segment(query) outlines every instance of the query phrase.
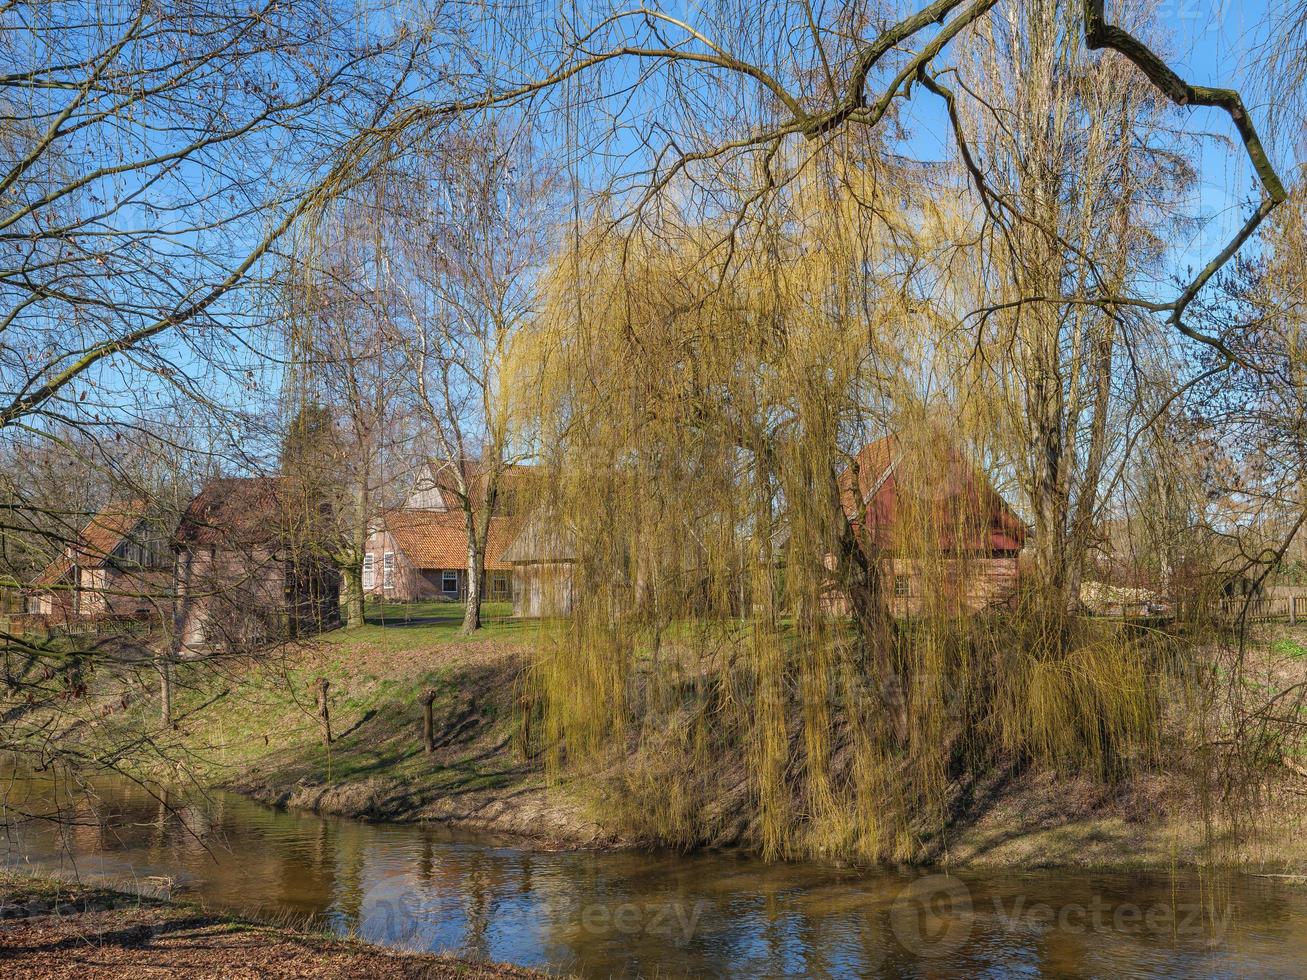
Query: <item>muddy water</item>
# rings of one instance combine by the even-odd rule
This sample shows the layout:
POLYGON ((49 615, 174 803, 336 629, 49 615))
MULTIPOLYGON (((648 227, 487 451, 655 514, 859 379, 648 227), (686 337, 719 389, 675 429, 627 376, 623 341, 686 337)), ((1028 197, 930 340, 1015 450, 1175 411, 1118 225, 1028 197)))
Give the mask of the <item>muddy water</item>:
MULTIPOLYGON (((99 783, 94 802, 79 794, 64 800, 62 825, 28 823, 0 839, 0 858, 7 863, 162 885, 178 896, 238 911, 314 919, 339 932, 406 949, 439 950, 590 976, 1156 976, 1307 976, 1307 887, 1247 875, 1213 881, 1190 874, 965 873, 956 877, 836 869, 814 864, 774 865, 743 857, 715 855, 544 853, 419 826, 377 825, 277 811, 234 796, 171 797, 167 807, 126 781, 99 783)), ((5 780, 4 804, 53 798, 49 784, 5 780)))

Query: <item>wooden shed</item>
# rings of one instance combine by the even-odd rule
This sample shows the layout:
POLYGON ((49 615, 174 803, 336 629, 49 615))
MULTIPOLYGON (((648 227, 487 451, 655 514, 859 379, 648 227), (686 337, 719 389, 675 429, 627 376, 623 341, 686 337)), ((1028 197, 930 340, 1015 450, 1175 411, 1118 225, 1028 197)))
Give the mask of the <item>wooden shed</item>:
MULTIPOLYGON (((838 478, 842 507, 866 553, 878 561, 894 616, 911 616, 927 611, 974 611, 1006 601, 1015 591, 1019 577, 1019 556, 1026 540, 1027 528, 985 475, 953 445, 921 446, 892 434, 862 447, 838 478)), ((846 613, 849 600, 832 585, 827 598, 828 609, 846 613)))
POLYGON ((512 569, 513 615, 532 618, 570 615, 573 603, 573 586, 576 552, 574 539, 558 522, 548 519, 543 511, 538 511, 522 528, 500 558, 512 569))

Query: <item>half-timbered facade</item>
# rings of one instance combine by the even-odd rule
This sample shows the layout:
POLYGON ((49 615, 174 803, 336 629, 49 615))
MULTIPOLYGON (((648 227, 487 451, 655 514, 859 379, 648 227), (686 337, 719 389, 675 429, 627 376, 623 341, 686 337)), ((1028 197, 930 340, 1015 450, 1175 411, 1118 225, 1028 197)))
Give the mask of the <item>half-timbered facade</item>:
POLYGON ((25 611, 30 616, 42 617, 52 626, 65 625, 78 620, 105 618, 160 619, 171 607, 172 583, 172 559, 166 532, 143 499, 113 501, 101 509, 26 588, 25 611))

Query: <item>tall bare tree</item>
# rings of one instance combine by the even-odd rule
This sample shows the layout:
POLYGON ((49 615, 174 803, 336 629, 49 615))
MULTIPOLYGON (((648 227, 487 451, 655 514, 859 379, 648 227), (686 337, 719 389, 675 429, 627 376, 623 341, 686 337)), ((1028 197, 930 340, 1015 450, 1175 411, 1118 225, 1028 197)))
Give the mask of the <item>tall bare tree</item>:
POLYGON ((283 469, 299 479, 303 493, 318 500, 309 510, 320 514, 314 544, 325 549, 343 578, 346 626, 353 629, 364 625, 365 601, 363 567, 366 544, 373 523, 395 501, 391 496, 407 468, 409 387, 405 380, 405 361, 392 329, 398 295, 392 284, 391 239, 380 183, 370 180, 341 200, 327 218, 316 223, 312 247, 299 257, 288 288, 290 345, 295 354, 286 389, 294 407, 287 447, 301 441, 298 451, 283 455, 283 469))
POLYGON ((1126 448, 1127 421, 1152 394, 1148 387, 1174 377, 1175 364, 1166 358, 1170 340, 1129 305, 1085 303, 1071 297, 1144 293, 1146 277, 1159 275, 1167 229, 1177 227, 1181 198, 1194 176, 1177 151, 1151 84, 1121 59, 1092 59, 1080 43, 1080 5, 1054 0, 1016 0, 978 27, 961 49, 958 95, 948 94, 948 104, 969 135, 969 161, 984 168, 984 199, 977 235, 984 258, 965 267, 980 277, 962 309, 961 361, 989 366, 972 371, 978 402, 993 394, 1003 406, 994 425, 1008 433, 1033 525, 1039 599, 1058 614, 1077 607, 1087 552, 1113 470, 1126 448))
MULTIPOLYGON (((207 406, 233 405, 247 392, 260 359, 246 347, 270 305, 262 300, 279 244, 300 219, 350 181, 360 158, 359 132, 387 122, 429 39, 383 15, 383 4, 258 2, 115 3, 94 1, 5 5, 0 11, 0 373, 0 453, 7 456, 45 450, 76 460, 80 494, 44 493, 40 483, 25 483, 6 502, 0 527, 6 536, 37 527, 47 557, 75 549, 90 513, 132 489, 116 460, 132 445, 167 469, 176 451, 192 457, 176 466, 174 486, 184 493, 188 473, 218 452, 239 458, 242 440, 223 425, 204 432, 196 418, 207 406)), ((90 720, 99 739, 83 734, 71 752, 58 718, 77 715, 64 667, 116 663, 114 646, 80 639, 55 644, 17 629, 0 636, 13 669, 6 678, 0 740, 6 749, 38 748, 42 761, 83 770, 122 767, 134 758, 167 750, 164 740, 114 731, 112 721, 90 720)), ((5 552, 6 577, 28 579, 33 562, 5 552)), ((139 489, 160 498, 166 483, 139 479, 139 489)), ((167 588, 152 599, 166 605, 167 588)))
POLYGON ((402 321, 396 324, 415 405, 442 489, 456 500, 466 530, 466 600, 463 629, 467 634, 480 629, 487 543, 492 517, 507 516, 512 507, 508 473, 526 457, 527 447, 514 443, 510 414, 515 403, 505 390, 505 368, 513 344, 533 314, 536 301, 535 281, 545 257, 551 229, 551 208, 556 202, 555 181, 532 145, 536 135, 521 121, 463 128, 447 135, 434 153, 421 156, 391 194, 407 219, 398 232, 398 259, 393 268, 402 321))

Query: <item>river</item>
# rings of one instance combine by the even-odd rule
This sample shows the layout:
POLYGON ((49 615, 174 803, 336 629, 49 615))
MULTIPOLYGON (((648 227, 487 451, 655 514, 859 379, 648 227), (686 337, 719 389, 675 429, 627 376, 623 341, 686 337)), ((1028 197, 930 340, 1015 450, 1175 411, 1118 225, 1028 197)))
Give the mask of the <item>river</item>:
MULTIPOLYGON (((127 780, 98 781, 93 800, 82 794, 59 795, 62 820, 10 827, 0 843, 5 863, 164 887, 176 896, 235 911, 324 924, 336 932, 406 949, 444 951, 586 976, 1066 976, 1307 976, 1307 887, 1255 876, 1062 872, 929 874, 843 869, 815 863, 772 864, 738 855, 651 853, 551 853, 425 826, 372 824, 275 810, 229 794, 170 796, 167 806, 127 780)), ((48 782, 8 780, 5 806, 56 799, 48 782)))

